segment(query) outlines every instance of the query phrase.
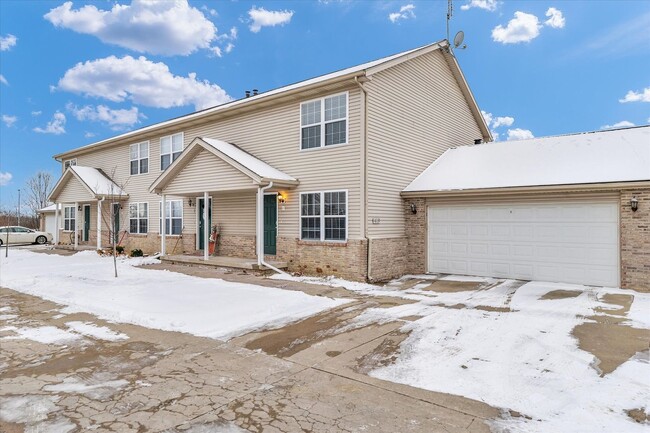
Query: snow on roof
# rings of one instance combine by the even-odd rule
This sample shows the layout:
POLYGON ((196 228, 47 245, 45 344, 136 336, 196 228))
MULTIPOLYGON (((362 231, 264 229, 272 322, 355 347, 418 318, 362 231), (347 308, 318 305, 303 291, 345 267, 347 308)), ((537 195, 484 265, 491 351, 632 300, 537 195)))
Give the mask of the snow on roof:
POLYGON ((70 168, 86 185, 96 195, 109 195, 113 196, 128 195, 126 192, 115 183, 105 174, 101 171, 95 168, 80 166, 70 166, 70 168))
POLYGON ((405 188, 403 192, 426 191, 441 191, 517 187, 640 181, 650 181, 650 126, 639 127, 524 140, 471 145, 449 149, 405 188))
POLYGON ((246 152, 237 146, 220 140, 201 137, 200 139, 235 161, 262 178, 271 179, 292 181, 296 181, 296 179, 278 170, 261 160, 246 152))
POLYGON ((116 136, 78 148, 55 155, 55 158, 59 158, 64 155, 83 149, 89 148, 109 142, 142 133, 153 129, 171 125, 183 121, 203 116, 244 104, 250 103, 270 96, 298 89, 348 75, 361 72, 368 69, 408 55, 421 50, 432 47, 443 47, 447 45, 447 41, 443 40, 409 50, 344 69, 274 89, 249 97, 235 100, 216 106, 182 116, 141 128, 116 136))
MULTIPOLYGON (((56 208, 55 206, 57 206, 54 204, 52 204, 38 210, 39 213, 52 212, 54 212, 56 208)), ((58 208, 61 209, 61 204, 58 204, 58 208)))

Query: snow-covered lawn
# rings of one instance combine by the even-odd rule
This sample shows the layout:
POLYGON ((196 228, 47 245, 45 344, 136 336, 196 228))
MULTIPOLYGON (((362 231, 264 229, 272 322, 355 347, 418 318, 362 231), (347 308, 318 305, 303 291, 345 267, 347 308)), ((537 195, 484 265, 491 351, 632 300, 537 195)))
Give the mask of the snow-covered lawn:
MULTIPOLYGON (((41 297, 67 306, 62 312, 88 312, 106 320, 140 325, 163 330, 186 332, 199 336, 227 339, 255 329, 276 327, 342 304, 349 301, 308 295, 304 293, 254 285, 194 277, 168 271, 145 269, 136 267, 152 259, 119 259, 118 267, 119 277, 114 279, 112 258, 99 256, 95 251, 81 252, 71 256, 48 255, 14 248, 5 259, 4 252, 0 257, 0 286, 41 297)), ((70 322, 69 327, 81 334, 93 335, 97 330, 78 322, 70 322)), ((47 341, 61 337, 42 330, 38 336, 47 341)), ((79 334, 70 334, 71 339, 79 334)))
MULTIPOLYGON (((363 323, 384 322, 406 317, 422 317, 401 328, 410 334, 400 347, 397 361, 391 365, 371 371, 370 376, 430 390, 464 396, 501 408, 514 410, 532 418, 506 416, 492 425, 495 430, 505 432, 581 432, 588 433, 649 432, 650 425, 636 423, 626 414, 627 410, 640 409, 650 415, 650 366, 647 346, 608 374, 600 376, 594 355, 579 348, 579 340, 571 334, 579 324, 595 322, 591 317, 607 314, 621 314, 619 306, 604 302, 606 294, 633 296, 634 300, 620 325, 650 330, 650 295, 627 290, 552 283, 504 281, 468 277, 467 281, 485 283, 477 290, 453 291, 448 292, 425 290, 437 277, 433 276, 417 276, 427 280, 405 290, 399 280, 382 287, 332 278, 322 279, 288 277, 293 280, 339 286, 367 295, 393 296, 411 299, 418 302, 390 308, 369 309, 357 319, 363 323), (569 297, 543 296, 552 292, 569 293, 569 297)), ((465 278, 445 277, 446 281, 461 281, 465 278)), ((277 279, 287 278, 276 274, 277 279)))

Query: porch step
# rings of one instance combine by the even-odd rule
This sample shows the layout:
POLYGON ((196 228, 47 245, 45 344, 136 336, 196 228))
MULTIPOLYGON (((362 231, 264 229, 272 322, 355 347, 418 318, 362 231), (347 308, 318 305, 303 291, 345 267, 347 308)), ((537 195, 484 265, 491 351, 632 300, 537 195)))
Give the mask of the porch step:
MULTIPOLYGON (((219 267, 253 270, 268 270, 268 268, 258 266, 257 259, 243 258, 220 256, 210 256, 206 262, 202 256, 182 255, 168 255, 160 257, 160 260, 165 263, 176 264, 182 264, 198 266, 219 267)), ((285 269, 288 267, 286 262, 276 261, 268 261, 269 264, 279 269, 285 269)))

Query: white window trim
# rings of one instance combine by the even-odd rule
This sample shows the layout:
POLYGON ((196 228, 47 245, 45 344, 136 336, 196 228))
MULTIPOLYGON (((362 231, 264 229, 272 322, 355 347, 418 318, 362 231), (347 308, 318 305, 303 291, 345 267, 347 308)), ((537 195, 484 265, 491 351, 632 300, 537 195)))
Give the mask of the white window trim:
MULTIPOLYGON (((300 194, 298 206, 298 214, 299 218, 298 231, 298 239, 303 242, 314 242, 337 243, 347 243, 349 239, 349 204, 350 198, 348 189, 336 189, 334 190, 311 191, 301 192, 300 194), (343 240, 325 240, 325 219, 324 208, 325 204, 324 199, 324 193, 345 192, 346 194, 346 209, 345 222, 346 238, 343 240), (321 227, 320 239, 302 239, 302 196, 307 194, 321 194, 321 207, 320 211, 321 227)), ((315 217, 313 216, 304 216, 307 217, 315 217)))
POLYGON ((131 144, 129 147, 129 172, 131 176, 138 176, 144 174, 148 174, 150 170, 151 166, 151 157, 150 159, 151 153, 150 144, 149 140, 131 144), (140 166, 139 162, 144 159, 140 156, 140 152, 139 148, 142 143, 147 143, 147 151, 148 167, 148 171, 144 173, 140 171, 140 166), (131 174, 131 169, 130 165, 133 160, 138 160, 138 173, 134 174, 131 174), (134 159, 131 158, 131 148, 134 146, 138 146, 138 158, 134 159))
POLYGON ((150 217, 149 219, 150 211, 150 207, 148 202, 133 202, 128 204, 128 213, 129 227, 128 229, 130 234, 147 234, 150 230, 150 223, 149 225, 150 217), (147 221, 147 232, 139 232, 141 231, 133 232, 131 230, 131 219, 138 219, 138 231, 139 229, 139 221, 146 219, 147 221), (140 205, 144 204, 148 205, 147 206, 147 214, 146 218, 140 218, 139 215, 140 209, 140 205), (137 211, 138 217, 136 218, 131 218, 130 211, 130 205, 137 205, 138 209, 137 211))
MULTIPOLYGON (((63 225, 63 231, 66 232, 74 232, 76 229, 76 214, 77 210, 75 206, 64 206, 62 209, 63 219, 62 217, 63 225), (66 225, 65 222, 68 221, 74 221, 75 223, 75 230, 65 229, 66 225), (69 218, 66 218, 65 213, 66 208, 67 209, 72 209, 71 215, 73 215, 69 218)), ((69 223, 68 227, 72 226, 69 223)))
POLYGON ((184 149, 184 132, 176 133, 160 137, 159 142, 160 153, 159 158, 159 166, 161 172, 167 170, 162 168, 162 156, 166 155, 170 155, 170 166, 174 161, 172 157, 174 152, 173 151, 173 136, 177 135, 181 135, 181 153, 184 149), (170 137, 172 149, 170 147, 170 153, 162 153, 162 139, 170 137))
POLYGON ((63 168, 64 172, 69 166, 76 166, 77 164, 77 159, 75 158, 71 158, 73 159, 64 160, 63 163, 63 168), (68 164, 68 166, 65 165, 68 164))
MULTIPOLYGON (((180 210, 181 208, 181 233, 177 234, 165 233, 166 237, 170 236, 175 237, 181 236, 184 226, 184 199, 177 199, 169 200, 169 199, 164 202, 166 203, 177 202, 181 203, 180 210)), ((159 220, 158 235, 160 236, 162 232, 162 201, 159 201, 159 220)), ((170 213, 166 215, 167 218, 171 218, 170 213)), ((170 224, 170 230, 171 228, 171 222, 170 224)), ((171 210, 171 204, 170 207, 171 210)))
MULTIPOLYGON (((338 147, 348 145, 349 143, 349 133, 350 115, 349 106, 350 98, 349 91, 346 91, 306 101, 300 103, 299 114, 300 118, 299 123, 299 134, 298 147, 301 152, 313 151, 338 147), (325 146, 325 124, 342 120, 344 119, 339 119, 327 122, 325 120, 325 105, 324 100, 333 97, 343 95, 341 94, 346 94, 346 141, 343 143, 339 143, 325 146), (319 124, 321 129, 321 141, 320 146, 306 149, 302 149, 302 131, 303 127, 302 122, 302 105, 320 100, 321 106, 321 120, 319 124)), ((306 127, 318 125, 316 123, 309 125, 304 126, 306 127)))

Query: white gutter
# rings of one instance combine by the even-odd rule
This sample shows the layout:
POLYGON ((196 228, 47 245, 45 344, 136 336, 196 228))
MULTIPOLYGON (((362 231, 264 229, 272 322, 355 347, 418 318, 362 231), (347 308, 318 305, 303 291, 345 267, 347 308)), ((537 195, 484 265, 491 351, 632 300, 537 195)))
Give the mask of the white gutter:
POLYGON ((356 75, 353 79, 362 92, 362 108, 361 113, 362 117, 361 140, 361 159, 363 162, 361 166, 362 170, 361 171, 362 185, 361 192, 361 230, 366 241, 367 249, 367 256, 366 260, 367 264, 366 277, 367 281, 371 281, 371 241, 368 236, 367 221, 367 209, 368 205, 367 200, 368 185, 367 174, 367 166, 368 164, 367 151, 367 92, 356 75))
POLYGON ((264 266, 280 274, 287 275, 287 273, 264 261, 264 232, 263 234, 264 226, 263 218, 264 204, 264 192, 273 187, 273 180, 266 187, 259 187, 257 201, 257 226, 256 235, 258 267, 264 266))

